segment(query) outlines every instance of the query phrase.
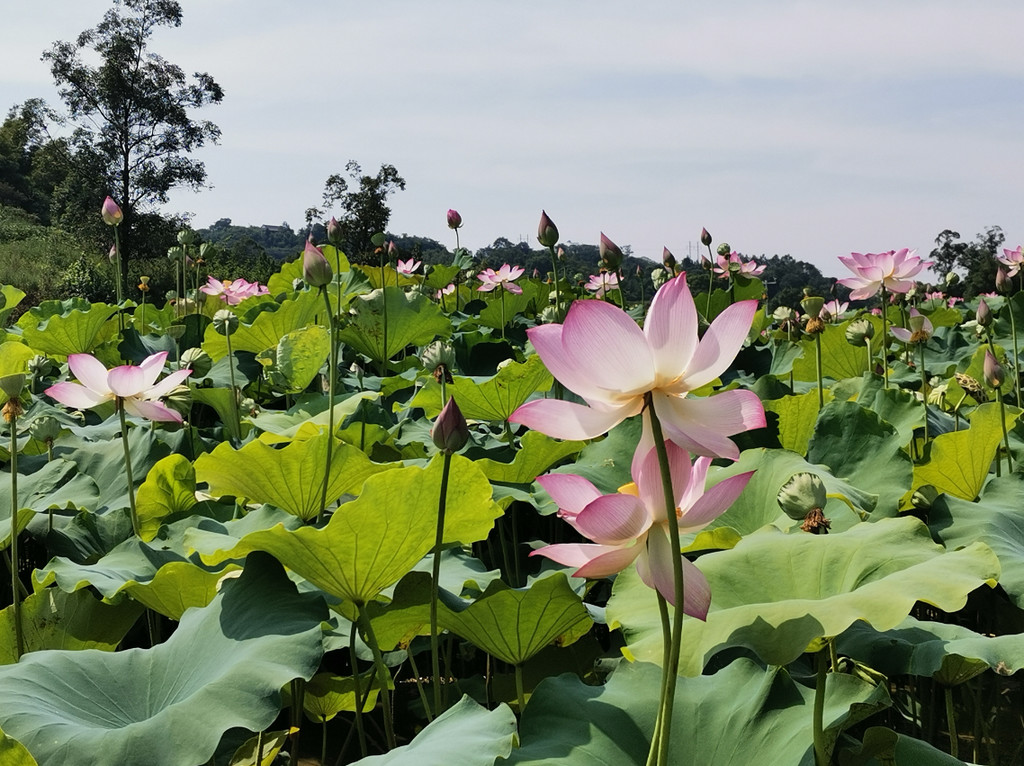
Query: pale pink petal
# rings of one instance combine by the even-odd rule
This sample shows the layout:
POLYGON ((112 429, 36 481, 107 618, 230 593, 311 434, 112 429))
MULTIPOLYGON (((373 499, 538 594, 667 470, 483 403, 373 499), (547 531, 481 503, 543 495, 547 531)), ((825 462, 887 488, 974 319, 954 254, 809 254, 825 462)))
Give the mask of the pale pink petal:
POLYGON ((548 324, 527 329, 527 335, 545 366, 555 378, 570 390, 588 400, 604 398, 607 390, 594 385, 594 381, 586 376, 583 371, 573 365, 563 349, 562 338, 563 324, 548 324))
POLYGON ((663 285, 655 295, 646 318, 643 331, 652 353, 658 378, 671 380, 686 370, 697 346, 697 311, 686 281, 686 275, 682 274, 663 285))
POLYGON ((514 294, 522 294, 522 288, 515 284, 507 281, 502 283, 502 286, 508 291, 514 294))
POLYGON ((549 545, 531 552, 531 556, 538 555, 543 556, 566 566, 574 567, 578 571, 596 562, 591 573, 579 576, 601 577, 619 572, 636 558, 644 548, 642 544, 625 547, 578 543, 549 545))
POLYGON ((909 329, 895 326, 890 328, 891 334, 905 343, 910 341, 912 334, 909 329))
POLYGON ((105 366, 93 356, 88 354, 73 354, 68 357, 68 365, 70 370, 79 381, 87 388, 101 394, 110 394, 111 390, 108 383, 108 372, 105 366))
POLYGON ((156 399, 161 398, 166 395, 177 386, 181 384, 192 372, 189 368, 173 372, 144 392, 144 396, 148 399, 156 399))
POLYGON ((758 307, 758 301, 748 300, 733 304, 717 316, 701 340, 686 370, 685 383, 688 390, 693 390, 711 382, 728 369, 743 345, 751 328, 754 315, 758 307))
POLYGON ((596 386, 620 392, 624 395, 642 393, 652 387, 654 382, 654 361, 645 336, 634 320, 618 307, 602 301, 576 301, 569 310, 561 335, 563 349, 571 365, 579 369, 579 374, 590 378, 596 386))
POLYGON ((561 510, 574 515, 583 510, 587 505, 601 496, 601 492, 588 480, 578 475, 553 473, 537 477, 537 481, 551 497, 561 510))
POLYGON ((752 429, 764 427, 765 419, 763 407, 757 395, 748 390, 732 390, 706 397, 678 397, 655 394, 654 399, 655 410, 659 417, 666 437, 691 453, 737 459, 739 454, 737 446, 727 437, 752 429))
MULTIPOLYGON (((647 555, 637 558, 637 570, 645 584, 658 590, 669 604, 675 604, 675 589, 671 546, 666 535, 659 533, 652 533, 648 539, 647 555)), ((680 556, 682 562, 684 599, 683 610, 685 614, 704 620, 709 609, 711 597, 710 588, 704 575, 695 565, 680 554, 675 554, 680 556)))
POLYGON ((642 406, 642 400, 638 398, 624 406, 603 410, 565 401, 550 399, 533 400, 519 407, 509 418, 510 423, 518 423, 555 438, 571 440, 591 439, 604 434, 624 419, 638 413, 642 406))
POLYGON ((113 398, 113 394, 104 394, 78 384, 69 382, 62 382, 53 385, 45 390, 46 395, 67 406, 77 409, 89 409, 113 398))
POLYGON ((638 497, 626 494, 609 494, 600 497, 589 504, 569 523, 585 537, 601 544, 610 545, 622 545, 634 540, 644 534, 650 526, 652 521, 651 516, 638 497))
POLYGON ((144 371, 145 375, 143 389, 147 389, 153 385, 164 367, 168 355, 167 352, 159 352, 148 357, 140 363, 139 368, 144 371))
POLYGON ((755 472, 751 471, 736 475, 723 480, 700 495, 688 509, 684 509, 680 522, 680 532, 684 534, 698 531, 729 509, 744 490, 755 472))
POLYGON ((644 549, 644 544, 641 540, 637 544, 626 547, 607 547, 607 551, 595 557, 586 564, 578 568, 574 574, 579 577, 596 578, 606 577, 620 572, 640 556, 644 549))
POLYGON ((913 280, 907 281, 903 281, 892 278, 885 280, 885 285, 889 291, 904 294, 910 291, 910 290, 915 284, 913 280))
POLYGON ((488 292, 493 291, 497 287, 497 283, 489 282, 483 284, 477 288, 477 291, 488 292))
POLYGON ((108 377, 109 384, 113 393, 120 397, 136 396, 146 388, 147 372, 140 367, 132 365, 123 365, 110 370, 108 377))
MULTIPOLYGON (((659 464, 656 447, 652 445, 638 466, 639 470, 635 478, 639 495, 644 505, 655 519, 665 520, 666 508, 659 464)), ((677 498, 692 482, 690 456, 684 449, 671 442, 666 442, 666 450, 668 455, 673 492, 677 498)))
POLYGON ((175 411, 158 402, 131 398, 127 398, 123 400, 125 411, 131 414, 153 421, 171 421, 181 423, 183 419, 181 415, 175 411))

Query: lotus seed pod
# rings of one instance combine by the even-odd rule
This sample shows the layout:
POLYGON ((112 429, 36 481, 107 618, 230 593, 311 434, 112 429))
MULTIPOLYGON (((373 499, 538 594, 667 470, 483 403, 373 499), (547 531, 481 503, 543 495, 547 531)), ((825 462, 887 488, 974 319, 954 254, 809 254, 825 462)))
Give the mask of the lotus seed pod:
POLYGON ((926 484, 916 489, 911 498, 911 502, 914 507, 921 510, 930 510, 940 493, 934 485, 926 484))
POLYGON ((538 322, 541 324, 549 324, 558 322, 559 319, 557 311, 555 306, 547 306, 542 310, 538 316, 538 322))
POLYGON ((59 435, 62 428, 56 418, 48 415, 44 415, 33 419, 29 427, 29 432, 32 437, 38 441, 45 443, 52 443, 59 435))
POLYGON ((164 399, 166 405, 180 414, 184 417, 188 415, 191 409, 192 401, 192 392, 188 385, 183 384, 177 386, 170 391, 164 399))
POLYGON ((232 333, 237 329, 239 322, 237 315, 226 309, 221 309, 214 314, 213 321, 213 327, 218 334, 225 335, 232 333))
POLYGON ((24 388, 27 377, 25 373, 17 373, 0 377, 0 389, 5 395, 11 399, 15 399, 21 396, 22 391, 24 388))
POLYGON ((443 365, 450 369, 454 367, 456 361, 455 354, 452 344, 443 341, 436 340, 425 347, 421 353, 420 358, 424 368, 429 371, 435 370, 438 366, 443 365))
POLYGON ((720 243, 716 251, 718 255, 726 258, 730 256, 732 252, 731 244, 724 242, 720 243))
POLYGON ((192 347, 184 351, 180 357, 180 363, 183 368, 190 368, 193 372, 193 379, 200 379, 206 377, 212 366, 212 359, 208 353, 199 347, 192 347))
POLYGON ((654 268, 651 273, 651 279, 653 285, 656 291, 669 280, 670 276, 666 270, 661 268, 654 268))
POLYGON ((865 318, 853 321, 846 329, 845 334, 847 341, 854 346, 866 346, 868 342, 874 336, 874 326, 872 322, 865 318))
POLYGON ((801 306, 805 314, 812 318, 819 318, 824 305, 824 298, 816 296, 807 296, 801 300, 801 306))
POLYGON ((780 490, 777 496, 777 501, 786 514, 793 520, 804 520, 811 511, 823 509, 827 501, 826 490, 821 478, 815 474, 808 472, 801 472, 793 476, 780 490))

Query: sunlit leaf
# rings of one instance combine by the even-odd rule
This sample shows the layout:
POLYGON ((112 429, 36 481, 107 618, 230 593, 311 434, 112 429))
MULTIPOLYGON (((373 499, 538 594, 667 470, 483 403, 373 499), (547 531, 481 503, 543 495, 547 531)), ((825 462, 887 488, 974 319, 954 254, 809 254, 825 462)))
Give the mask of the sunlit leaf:
MULTIPOLYGON (((250 326, 241 322, 237 329, 231 333, 231 346, 233 352, 246 351, 257 353, 269 348, 275 348, 282 338, 289 333, 311 324, 315 314, 326 311, 322 299, 317 291, 306 291, 283 301, 276 310, 259 312, 250 326)), ((227 354, 227 341, 225 336, 218 334, 212 323, 206 328, 202 347, 215 362, 227 354)))
POLYGON ((186 511, 197 503, 195 495, 196 481, 194 466, 183 455, 173 454, 161 460, 155 464, 138 490, 136 497, 136 508, 140 526, 140 537, 147 542, 153 539, 160 527, 162 519, 170 515, 186 511))
MULTIPOLYGON (((553 379, 537 355, 533 355, 523 363, 511 361, 502 365, 494 376, 483 381, 465 377, 457 377, 447 387, 447 393, 455 399, 464 416, 469 420, 500 421, 507 420, 509 416, 535 392, 548 390, 553 379)), ((413 399, 410 405, 423 408, 428 417, 436 417, 441 408, 440 385, 431 378, 413 399)))
POLYGON ((423 345, 439 337, 448 338, 452 331, 451 323, 437 305, 420 293, 406 293, 398 289, 377 290, 354 301, 352 305, 352 313, 338 338, 377 363, 394 356, 409 345, 423 345), (384 348, 384 308, 385 296, 387 303, 387 349, 384 348))
POLYGON ((96 303, 86 310, 75 308, 65 314, 56 314, 40 319, 31 311, 22 316, 18 323, 22 330, 25 342, 39 353, 59 357, 65 357, 71 354, 92 352, 100 343, 111 337, 116 327, 107 326, 107 320, 116 312, 116 307, 102 303, 96 303))
POLYGON ((275 348, 264 349, 256 357, 265 367, 265 372, 269 381, 276 389, 289 393, 297 393, 304 390, 320 370, 330 351, 330 330, 320 325, 312 325, 288 333, 282 337, 275 348))

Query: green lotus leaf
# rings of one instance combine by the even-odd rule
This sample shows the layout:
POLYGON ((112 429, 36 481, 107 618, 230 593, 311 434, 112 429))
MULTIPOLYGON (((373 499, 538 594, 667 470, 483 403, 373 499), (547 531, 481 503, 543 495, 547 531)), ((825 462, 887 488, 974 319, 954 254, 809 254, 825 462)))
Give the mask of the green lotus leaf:
POLYGON ((963 766, 963 761, 935 748, 926 742, 896 732, 885 727, 876 726, 867 729, 864 735, 862 746, 855 752, 841 753, 839 763, 843 766, 870 766, 881 763, 890 766, 963 766))
MULTIPOLYGON (((455 377, 453 383, 447 386, 447 393, 455 399, 464 416, 469 420, 504 421, 535 392, 549 390, 553 378, 537 355, 532 355, 523 363, 510 361, 502 365, 494 376, 481 381, 466 377, 455 377)), ((414 397, 411 406, 423 408, 428 417, 433 418, 439 414, 441 407, 440 385, 431 379, 414 397)))
POLYGON ((263 350, 256 357, 265 367, 267 378, 276 389, 292 394, 301 392, 307 387, 322 367, 330 352, 330 330, 320 325, 312 325, 291 332, 282 337, 276 347, 263 350))
POLYGON ((273 766, 278 754, 287 742, 289 732, 285 730, 278 731, 266 731, 250 738, 237 749, 229 762, 229 766, 273 766))
MULTIPOLYGON (((802 533, 787 534, 769 529, 745 537, 735 548, 702 556, 697 563, 709 582, 713 600, 706 622, 688 618, 683 628, 684 640, 681 653, 681 673, 699 675, 707 661, 724 648, 742 646, 752 650, 768 663, 786 665, 805 651, 820 649, 824 638, 839 635, 858 619, 884 631, 899 625, 919 600, 951 613, 963 607, 970 592, 983 585, 995 585, 1000 565, 990 547, 978 542, 950 552, 933 542, 926 526, 910 516, 857 525, 841 534, 813 535, 802 533)), ((630 567, 617 577, 607 611, 609 626, 622 625, 629 656, 657 662, 661 660, 661 629, 654 596, 630 567)))
MULTIPOLYGON (((292 407, 285 411, 262 410, 259 415, 248 420, 261 431, 279 436, 282 440, 294 438, 300 428, 308 423, 319 426, 328 426, 329 417, 327 409, 328 397, 323 395, 302 395, 296 400, 292 407)), ((363 401, 374 403, 380 398, 381 394, 374 391, 365 391, 336 397, 334 408, 336 426, 342 423, 358 409, 363 401)))
MULTIPOLYGON (((435 458, 425 469, 414 466, 390 470, 368 477, 358 498, 340 506, 324 528, 303 527, 291 532, 280 525, 244 536, 228 550, 219 546, 210 538, 202 547, 192 538, 205 562, 212 563, 243 556, 253 550, 266 550, 292 570, 326 592, 359 604, 367 603, 407 573, 433 548, 443 459, 435 458)), ((501 512, 492 499, 490 483, 469 459, 456 455, 452 457, 447 497, 444 542, 468 544, 485 538, 501 512)))
MULTIPOLYGON (((824 378, 838 381, 848 378, 859 378, 868 368, 867 353, 864 347, 854 346, 847 341, 845 334, 847 326, 853 321, 852 319, 839 325, 827 325, 824 333, 819 336, 821 348, 822 374, 824 378)), ((813 338, 798 341, 803 351, 802 356, 794 361, 792 371, 795 379, 803 381, 817 381, 816 356, 816 342, 813 338)), ((879 317, 876 328, 875 338, 881 337, 881 321, 879 317)))
POLYGON ((525 289, 523 294, 514 294, 499 288, 503 295, 492 293, 491 299, 486 299, 487 305, 477 316, 479 324, 500 330, 502 326, 510 324, 515 316, 525 312, 530 305, 531 297, 527 295, 525 289), (504 310, 502 304, 502 299, 504 303, 504 310))
MULTIPOLYGON (((126 599, 113 606, 99 600, 86 590, 68 593, 55 589, 45 589, 31 594, 22 602, 21 613, 26 652, 48 649, 98 649, 113 651, 143 611, 141 605, 126 599)), ((13 606, 0 611, 0 666, 17 662, 15 654, 15 632, 13 606)))
POLYGON ((456 265, 434 264, 424 283, 436 290, 442 289, 448 285, 453 283, 455 278, 460 273, 460 267, 456 265))
POLYGON ((1021 498, 1024 494, 1024 476, 1017 472, 1000 478, 991 479, 979 502, 970 502, 948 495, 939 497, 929 513, 929 523, 934 533, 948 548, 962 547, 978 541, 990 546, 999 560, 1001 567, 999 583, 1018 607, 1024 608, 1024 515, 1021 511, 1021 498))
MULTIPOLYGON (((56 458, 28 475, 18 474, 18 528, 22 531, 35 514, 51 508, 65 509, 96 504, 97 486, 88 476, 80 474, 75 464, 62 458, 56 458)), ((0 550, 10 545, 11 517, 11 485, 9 472, 0 472, 0 550)))
POLYGON ((732 292, 726 289, 713 289, 709 301, 707 293, 701 293, 694 296, 696 305, 699 312, 709 323, 728 307, 737 301, 751 299, 760 299, 765 291, 764 283, 758 278, 748 279, 743 278, 735 281, 732 292))
POLYGON ((580 451, 586 444, 581 441, 558 441, 537 431, 528 431, 521 436, 520 447, 511 463, 503 463, 487 458, 476 459, 476 464, 492 482, 512 484, 522 484, 529 483, 556 463, 571 455, 580 451))
MULTIPOLYGON (((28 371, 27 362, 35 356, 35 352, 24 343, 10 341, 0 342, 0 378, 13 375, 26 375, 28 371)), ((0 387, 0 404, 5 403, 9 397, 4 390, 0 387)))
POLYGON ((410 345, 424 345, 438 337, 445 338, 450 337, 452 330, 451 323, 436 304, 420 293, 406 293, 402 290, 386 288, 361 297, 352 303, 353 314, 339 334, 339 338, 360 353, 379 363, 391 358, 400 351, 410 345), (385 298, 387 302, 387 349, 384 348, 384 315, 383 310, 385 298))
MULTIPOLYGON (((235 422, 235 409, 237 398, 235 393, 229 388, 210 388, 190 386, 193 402, 206 405, 215 410, 229 439, 242 440, 242 432, 235 422)), ((240 429, 245 430, 244 422, 240 429)))
MULTIPOLYGON (((743 657, 713 675, 679 679, 674 703, 669 762, 675 766, 730 766, 760 763, 813 765, 812 720, 814 689, 795 682, 784 667, 766 669, 743 657)), ((557 763, 563 766, 590 766, 594 764, 644 764, 658 706, 659 669, 647 663, 620 664, 604 686, 590 686, 569 674, 547 679, 538 686, 523 713, 520 730, 521 747, 511 755, 510 766, 528 766, 557 763)), ((847 674, 828 674, 823 715, 826 740, 831 745, 845 729, 890 704, 886 691, 847 674)))
MULTIPOLYGON (((801 455, 806 455, 808 443, 813 433, 819 413, 818 392, 814 390, 801 395, 789 396, 765 402, 764 409, 779 414, 779 439, 782 447, 801 455)), ((827 390, 824 393, 827 402, 832 399, 832 392, 827 390)))
POLYGON ((448 594, 441 599, 447 608, 437 617, 443 627, 464 638, 498 659, 513 665, 521 664, 553 642, 566 646, 586 633, 592 625, 592 620, 579 595, 570 587, 567 577, 560 571, 534 582, 526 589, 513 589, 500 580, 492 582, 479 598, 469 604, 448 594))
POLYGON ((0 668, 0 681, 6 702, 0 709, 0 727, 23 743, 42 766, 179 766, 183 763, 206 763, 214 752, 224 732, 238 726, 257 732, 268 727, 279 714, 279 688, 296 678, 310 679, 322 658, 321 622, 327 613, 320 596, 298 593, 281 566, 269 556, 251 555, 240 578, 230 581, 208 608, 188 610, 169 640, 148 650, 135 649, 114 653, 98 651, 43 651, 24 656, 19 664, 0 668), (168 732, 187 732, 187 736, 174 737, 174 747, 168 746, 168 732))
MULTIPOLYGON (((1002 438, 1001 424, 998 404, 991 403, 978 406, 971 414, 969 428, 937 436, 932 442, 928 462, 914 467, 913 488, 928 484, 935 486, 938 491, 969 501, 973 500, 979 495, 987 477, 1002 438)), ((1021 411, 1007 409, 1007 428, 1011 428, 1021 411)))
POLYGON ((117 325, 108 325, 107 320, 116 312, 116 307, 103 303, 95 303, 87 310, 76 308, 64 314, 55 314, 42 319, 31 312, 26 313, 19 321, 25 343, 38 353, 58 357, 66 357, 71 354, 91 352, 99 345, 113 336, 117 325))
POLYGON ((25 292, 11 285, 5 284, 0 287, 0 328, 4 325, 12 312, 26 296, 25 292))
MULTIPOLYGON (((267 284, 269 293, 276 296, 282 293, 290 294, 294 292, 293 283, 297 280, 303 280, 302 255, 296 258, 283 264, 278 272, 270 277, 267 284)), ((350 264, 345 254, 330 244, 319 247, 324 255, 334 272, 335 280, 350 271, 350 264)), ((333 285, 329 292, 334 293, 333 285)))
POLYGON ((874 412, 880 419, 893 426, 898 433, 900 446, 907 446, 913 438, 914 429, 923 426, 924 409, 912 393, 895 387, 885 388, 882 377, 872 374, 866 374, 859 379, 849 379, 840 383, 833 387, 836 399, 853 399, 859 404, 874 412))
MULTIPOLYGON (((207 483, 212 496, 231 495, 253 503, 270 503, 305 520, 315 518, 321 510, 322 486, 327 456, 328 435, 318 429, 313 437, 297 438, 282 448, 276 448, 259 440, 251 441, 236 451, 229 443, 221 443, 212 452, 201 455, 195 462, 196 480, 207 483)), ((330 478, 328 489, 328 506, 335 499, 347 493, 357 493, 367 477, 389 467, 374 464, 362 451, 335 439, 331 457, 330 478)))
MULTIPOLYGON (((255 354, 269 348, 275 348, 283 337, 289 333, 311 324, 316 313, 323 310, 322 300, 317 291, 306 291, 283 301, 276 310, 264 310, 256 315, 251 324, 240 323, 238 327, 231 335, 232 352, 247 351, 255 354)), ((227 355, 227 342, 225 336, 218 334, 211 322, 206 328, 202 345, 203 349, 216 361, 227 355)))
MULTIPOLYGON (((76 464, 80 473, 90 477, 98 489, 99 496, 89 509, 97 512, 129 506, 128 489, 125 473, 124 448, 119 438, 111 438, 101 442, 71 438, 62 440, 62 445, 67 444, 71 449, 63 454, 64 458, 76 464)), ((128 430, 133 480, 137 488, 157 462, 170 454, 172 448, 159 440, 155 432, 148 427, 135 427, 128 430)))
POLYGON ((810 463, 827 465, 833 475, 849 483, 878 495, 878 502, 873 510, 877 513, 893 514, 897 511, 900 498, 910 489, 914 466, 895 437, 895 429, 869 410, 854 402, 836 402, 830 403, 821 411, 808 447, 807 458, 810 463))
POLYGON ((136 498, 136 508, 140 526, 140 536, 143 541, 150 542, 155 537, 165 517, 186 511, 196 505, 196 477, 194 468, 187 458, 179 454, 172 454, 155 464, 138 490, 136 498))
POLYGON ((0 763, 4 766, 38 766, 37 762, 23 745, 16 740, 7 736, 0 729, 0 763))
MULTIPOLYGON (((356 683, 354 677, 343 677, 327 673, 318 673, 306 685, 303 696, 303 710, 310 719, 319 724, 333 719, 339 712, 354 712, 356 708, 356 683)), ((378 693, 378 688, 371 688, 367 695, 367 687, 376 680, 367 675, 360 680, 360 692, 366 696, 363 706, 363 712, 370 712, 375 707, 378 693)))
POLYGON ((894 629, 880 632, 863 623, 855 623, 837 639, 837 650, 842 654, 853 657, 888 676, 913 675, 935 678, 946 685, 956 685, 989 668, 1006 675, 1011 675, 1024 667, 1024 635, 984 636, 960 625, 922 621, 909 617, 894 629))
POLYGON ((465 695, 461 700, 442 714, 419 733, 409 744, 394 749, 383 755, 369 756, 358 761, 352 766, 448 766, 456 762, 460 766, 492 766, 500 759, 508 758, 516 741, 516 718, 509 706, 502 704, 489 711, 465 695))

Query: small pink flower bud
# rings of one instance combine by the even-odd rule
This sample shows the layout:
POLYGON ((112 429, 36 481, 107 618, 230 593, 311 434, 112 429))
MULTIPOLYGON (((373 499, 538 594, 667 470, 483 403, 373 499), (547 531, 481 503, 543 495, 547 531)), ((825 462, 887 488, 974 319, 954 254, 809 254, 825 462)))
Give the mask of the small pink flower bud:
POLYGON ((987 348, 983 365, 984 378, 987 385, 994 389, 999 389, 1005 380, 1006 376, 1005 370, 997 361, 995 357, 987 348))
POLYGON ((712 243, 712 238, 710 234, 706 229, 707 228, 702 228, 700 239, 701 243, 706 247, 710 247, 712 243))
POLYGON ((559 233, 553 221, 547 215, 543 209, 538 228, 538 240, 543 247, 553 247, 557 244, 559 237, 559 233))
POLYGON ((333 279, 333 270, 320 249, 314 246, 311 242, 307 240, 303 255, 303 280, 311 287, 319 288, 328 285, 333 279))
POLYGON ((617 271, 621 266, 623 255, 621 249, 602 232, 600 235, 600 241, 599 250, 601 262, 601 266, 608 271, 617 271))
POLYGON ((443 452, 452 453, 457 452, 468 442, 470 434, 467 423, 453 396, 448 401, 438 416, 431 431, 431 437, 436 447, 443 452))
POLYGON ((332 216, 326 227, 329 242, 336 247, 340 246, 342 238, 342 233, 341 226, 335 217, 332 216))
POLYGON ((993 317, 990 308, 983 298, 981 298, 976 313, 976 321, 979 326, 983 327, 987 327, 992 323, 993 317))
POLYGON ((452 229, 457 229, 461 228, 463 223, 461 215, 455 209, 449 209, 447 212, 447 226, 452 229))
POLYGON ((123 221, 123 213, 121 209, 111 197, 107 196, 101 208, 101 215, 104 222, 111 226, 117 226, 123 221))
POLYGON ((670 250, 666 247, 663 247, 663 264, 666 269, 674 273, 675 268, 677 264, 677 260, 670 250))
POLYGON ((1006 294, 1012 292, 1013 288, 1012 280, 1009 278, 1007 270, 1003 266, 999 266, 996 273, 995 284, 996 290, 1001 293, 1006 294))

